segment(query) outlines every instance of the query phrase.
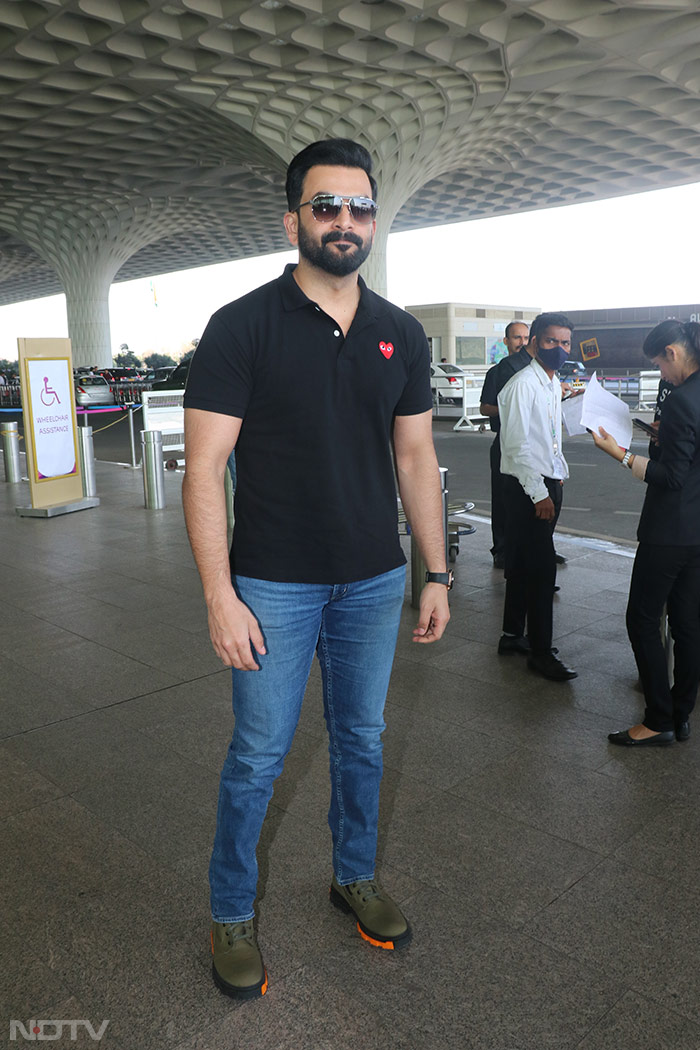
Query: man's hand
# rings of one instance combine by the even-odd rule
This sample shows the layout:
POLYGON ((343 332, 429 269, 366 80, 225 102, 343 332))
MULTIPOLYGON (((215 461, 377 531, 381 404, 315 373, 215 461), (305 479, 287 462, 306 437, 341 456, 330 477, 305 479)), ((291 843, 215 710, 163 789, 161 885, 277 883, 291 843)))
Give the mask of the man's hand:
POLYGON ((539 501, 534 504, 536 517, 543 520, 553 520, 555 515, 555 509, 554 504, 551 498, 548 496, 544 499, 539 501))
POLYGON ((423 589, 420 600, 420 607, 418 624, 413 632, 413 641, 421 643, 431 643, 441 638, 450 618, 447 587, 440 583, 427 583, 423 589))
POLYGON ((260 670, 251 649, 251 645, 259 655, 266 655, 266 650, 262 633, 255 617, 247 606, 238 599, 233 588, 229 588, 218 593, 208 601, 208 616, 210 636, 214 650, 224 664, 242 670, 260 670))

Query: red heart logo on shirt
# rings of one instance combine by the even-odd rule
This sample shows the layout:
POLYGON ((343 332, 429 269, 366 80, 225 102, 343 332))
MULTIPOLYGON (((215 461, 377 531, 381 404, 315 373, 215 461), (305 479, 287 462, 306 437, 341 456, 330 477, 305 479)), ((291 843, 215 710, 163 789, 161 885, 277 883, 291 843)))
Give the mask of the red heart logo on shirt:
POLYGON ((394 351, 394 347, 392 343, 387 343, 382 340, 379 344, 379 349, 386 359, 388 359, 392 356, 394 351))

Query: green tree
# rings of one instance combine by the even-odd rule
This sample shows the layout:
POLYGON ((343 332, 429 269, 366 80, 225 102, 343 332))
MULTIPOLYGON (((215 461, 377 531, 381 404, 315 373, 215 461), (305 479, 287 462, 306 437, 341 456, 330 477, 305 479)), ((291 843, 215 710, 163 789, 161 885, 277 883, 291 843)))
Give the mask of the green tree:
POLYGON ((118 367, 124 368, 127 367, 141 367, 141 362, 131 350, 126 352, 117 354, 114 360, 114 364, 118 367))
POLYGON ((6 373, 13 373, 17 374, 19 370, 18 360, 12 361, 5 359, 0 359, 0 371, 6 373))
POLYGON ((169 366, 175 366, 176 362, 170 355, 154 352, 144 357, 144 362, 149 368, 154 369, 169 366))

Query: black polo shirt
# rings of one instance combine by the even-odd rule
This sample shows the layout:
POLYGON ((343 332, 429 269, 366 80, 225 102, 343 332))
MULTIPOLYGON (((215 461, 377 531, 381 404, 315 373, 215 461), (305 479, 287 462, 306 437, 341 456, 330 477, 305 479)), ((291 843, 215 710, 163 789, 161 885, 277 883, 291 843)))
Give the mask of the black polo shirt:
POLYGON ((346 338, 335 321, 300 290, 289 264, 281 277, 217 311, 211 318, 193 358, 185 396, 185 407, 240 417, 243 421, 236 449, 237 480, 231 566, 233 573, 272 581, 335 584, 369 578, 406 563, 398 539, 396 492, 390 443, 394 416, 419 414, 432 408, 427 340, 420 324, 411 316, 370 291, 360 278, 360 303, 346 338))
MULTIPOLYGON (((528 365, 532 359, 524 345, 517 353, 510 355, 497 362, 486 374, 479 403, 498 406, 498 395, 512 376, 528 365)), ((500 417, 496 415, 489 418, 491 430, 497 434, 500 430, 500 417)))

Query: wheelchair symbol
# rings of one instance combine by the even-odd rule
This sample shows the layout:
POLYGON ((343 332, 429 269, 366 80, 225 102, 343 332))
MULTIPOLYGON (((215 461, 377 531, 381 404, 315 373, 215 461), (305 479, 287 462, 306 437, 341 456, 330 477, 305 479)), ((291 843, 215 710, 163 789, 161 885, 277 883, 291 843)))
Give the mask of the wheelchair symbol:
POLYGON ((56 403, 61 404, 60 399, 56 391, 48 386, 48 377, 44 377, 44 386, 40 395, 42 403, 47 407, 49 407, 56 403))

